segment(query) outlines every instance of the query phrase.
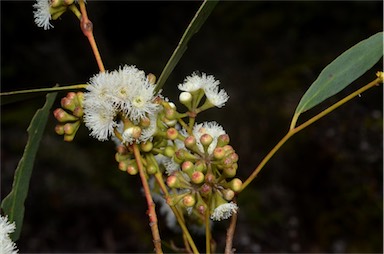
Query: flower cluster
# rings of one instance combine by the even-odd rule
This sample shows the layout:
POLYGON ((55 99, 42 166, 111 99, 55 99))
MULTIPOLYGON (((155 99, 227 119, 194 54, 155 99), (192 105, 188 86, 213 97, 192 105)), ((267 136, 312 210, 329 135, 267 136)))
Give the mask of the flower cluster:
MULTIPOLYGON (((227 219, 237 212, 238 208, 234 200, 236 193, 240 191, 242 183, 240 179, 236 178, 238 156, 233 147, 229 145, 229 136, 217 122, 210 122, 196 123, 196 117, 199 113, 212 107, 220 107, 224 106, 229 97, 223 89, 219 89, 220 82, 210 75, 194 73, 185 79, 178 87, 181 91, 179 100, 186 108, 185 112, 178 110, 175 104, 155 92, 155 77, 150 73, 147 77, 144 72, 133 66, 126 65, 117 70, 100 73, 92 77, 85 93, 69 93, 62 101, 62 109, 57 109, 54 113, 65 133, 66 125, 77 127, 80 117, 88 128, 91 136, 101 141, 113 139, 117 142, 115 158, 118 163, 118 168, 134 176, 140 172, 137 155, 133 151, 133 145, 138 146, 140 153, 139 159, 145 173, 149 177, 156 175, 157 182, 160 173, 164 184, 158 183, 153 185, 153 194, 159 201, 159 196, 163 196, 166 202, 159 202, 163 205, 169 205, 185 212, 195 219, 199 223, 203 223, 207 216, 216 221, 227 219)), ((75 134, 69 132, 65 135, 72 137, 75 134)), ((172 212, 172 209, 162 209, 162 211, 172 212)))

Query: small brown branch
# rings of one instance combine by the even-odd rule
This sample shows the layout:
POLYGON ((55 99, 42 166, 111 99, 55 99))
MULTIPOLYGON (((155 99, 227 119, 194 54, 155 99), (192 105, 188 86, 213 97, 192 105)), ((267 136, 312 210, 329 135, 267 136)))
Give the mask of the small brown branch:
POLYGON ((149 218, 151 230, 152 231, 153 241, 155 248, 156 253, 159 254, 163 253, 161 245, 160 233, 159 233, 157 216, 156 214, 155 207, 155 203, 154 203, 151 195, 149 186, 142 162, 140 152, 137 144, 132 145, 135 158, 138 168, 143 187, 145 195, 147 201, 148 209, 147 213, 149 218))
POLYGON ((237 213, 233 213, 232 217, 231 218, 230 226, 229 226, 227 231, 226 238, 225 254, 234 254, 235 250, 233 247, 233 239, 235 231, 237 219, 237 213))
POLYGON ((100 72, 105 72, 105 69, 98 49, 93 33, 93 26, 92 22, 88 19, 87 13, 84 1, 80 0, 79 3, 81 14, 80 26, 83 33, 88 39, 92 49, 99 68, 100 72))

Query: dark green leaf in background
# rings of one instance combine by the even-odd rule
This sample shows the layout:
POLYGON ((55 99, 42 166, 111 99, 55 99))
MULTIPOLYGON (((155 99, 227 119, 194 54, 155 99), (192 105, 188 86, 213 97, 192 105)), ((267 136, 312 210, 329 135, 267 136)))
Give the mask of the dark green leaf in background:
POLYGON ((19 238, 23 222, 24 212, 25 208, 24 205, 28 192, 30 180, 32 173, 34 162, 40 143, 47 121, 51 108, 56 97, 57 93, 51 93, 46 95, 46 101, 43 107, 36 112, 27 130, 28 132, 28 140, 22 157, 16 169, 12 189, 8 196, 2 201, 1 206, 8 218, 10 222, 16 222, 16 230, 11 236, 12 240, 15 241, 19 238))

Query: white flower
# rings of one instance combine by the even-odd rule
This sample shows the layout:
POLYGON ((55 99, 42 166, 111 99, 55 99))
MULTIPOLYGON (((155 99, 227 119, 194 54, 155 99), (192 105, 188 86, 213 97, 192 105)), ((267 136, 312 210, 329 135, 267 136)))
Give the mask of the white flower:
POLYGON ((100 73, 92 77, 87 88, 88 92, 84 96, 84 121, 87 127, 92 131, 91 135, 102 141, 107 140, 112 133, 113 135, 119 117, 127 118, 135 124, 139 124, 141 119, 150 118, 152 124, 148 127, 144 128, 140 137, 135 137, 125 134, 123 142, 130 143, 135 142, 143 142, 149 140, 156 131, 156 116, 161 106, 155 102, 155 86, 150 84, 143 71, 138 70, 135 66, 127 66, 127 65, 116 71, 100 73))
POLYGON ((113 131, 117 124, 114 120, 115 116, 116 116, 116 112, 113 106, 107 102, 99 101, 88 99, 88 92, 84 96, 84 100, 83 104, 84 108, 84 120, 85 124, 91 131, 90 135, 96 138, 101 141, 109 140, 108 139, 113 133, 113 131))
POLYGON ((211 154, 216 147, 217 143, 217 140, 220 135, 227 134, 224 130, 218 123, 213 121, 214 122, 205 122, 201 124, 196 124, 193 129, 193 135, 195 136, 197 145, 200 151, 204 152, 203 146, 200 141, 201 136, 205 134, 209 134, 213 139, 212 143, 209 145, 208 149, 208 153, 211 154))
POLYGON ((178 87, 179 90, 187 92, 191 92, 196 91, 199 89, 203 88, 204 84, 204 82, 207 79, 205 74, 203 72, 203 76, 201 77, 196 73, 194 73, 190 76, 186 77, 183 84, 179 84, 178 87))
POLYGON ((155 86, 150 84, 147 79, 146 81, 137 86, 133 87, 129 94, 131 104, 128 110, 129 117, 133 122, 138 121, 144 117, 148 114, 154 114, 159 109, 159 105, 154 102, 154 93, 155 86))
MULTIPOLYGON (((211 74, 207 76, 204 72, 200 77, 197 73, 193 73, 192 75, 186 78, 183 84, 179 84, 178 88, 182 91, 187 92, 192 92, 200 89, 204 90, 204 92, 209 102, 213 105, 220 108, 220 107, 224 106, 225 102, 227 101, 229 97, 227 93, 223 89, 219 90, 219 86, 220 82, 214 78, 211 74)), ((181 96, 179 101, 183 102, 181 96)))
POLYGON ((235 203, 231 202, 230 203, 226 203, 219 206, 215 208, 210 218, 213 220, 217 221, 221 221, 221 220, 230 218, 233 215, 231 214, 237 213, 238 207, 235 203))
POLYGON ((0 215, 0 253, 3 254, 16 254, 18 251, 15 243, 10 239, 9 234, 13 233, 15 229, 15 223, 10 223, 7 216, 4 217, 0 215))
POLYGON ((52 26, 54 25, 50 24, 51 17, 50 8, 50 0, 37 0, 37 1, 33 6, 36 10, 32 13, 34 13, 34 20, 36 24, 39 27, 43 27, 45 31, 46 30, 47 30, 54 27, 52 26))
POLYGON ((206 97, 210 103, 219 108, 220 108, 225 105, 225 103, 229 98, 228 94, 223 89, 219 90, 218 86, 213 86, 215 87, 208 87, 205 89, 204 89, 206 97))

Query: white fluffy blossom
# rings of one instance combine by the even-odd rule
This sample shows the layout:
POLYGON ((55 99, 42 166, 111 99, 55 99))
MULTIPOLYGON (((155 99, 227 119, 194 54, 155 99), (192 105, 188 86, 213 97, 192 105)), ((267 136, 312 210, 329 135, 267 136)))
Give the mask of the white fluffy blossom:
POLYGON ((209 145, 208 149, 208 153, 211 154, 215 148, 217 144, 217 140, 220 135, 226 134, 226 133, 222 127, 217 122, 213 121, 211 122, 205 122, 200 124, 196 124, 193 129, 193 135, 195 136, 197 145, 200 151, 204 152, 203 146, 200 141, 201 136, 205 134, 209 134, 213 139, 212 143, 209 145))
POLYGON ((205 90, 205 94, 209 102, 215 106, 219 108, 220 108, 225 105, 225 103, 229 98, 228 94, 223 89, 219 90, 218 86, 213 86, 211 87, 207 87, 205 90))
POLYGON ((100 73, 92 77, 87 88, 88 92, 84 96, 84 121, 86 125, 91 131, 91 135, 102 141, 107 140, 114 132, 115 127, 119 126, 123 127, 117 119, 122 117, 126 117, 134 124, 139 124, 140 120, 148 117, 151 121, 150 126, 142 130, 142 135, 138 138, 134 140, 125 135, 129 144, 134 141, 141 142, 149 140, 156 131, 156 116, 160 107, 155 101, 155 86, 149 83, 144 72, 138 69, 134 66, 127 66, 127 65, 116 71, 100 73))
POLYGON ((219 86, 220 82, 214 78, 214 76, 203 73, 201 75, 194 73, 185 79, 183 84, 179 84, 178 89, 185 92, 193 92, 201 89, 204 91, 205 95, 210 103, 215 106, 221 108, 225 103, 229 98, 228 94, 222 88, 220 91, 219 86))
POLYGON ((51 17, 50 8, 50 0, 37 0, 37 2, 32 6, 35 8, 34 15, 34 20, 37 26, 40 27, 44 28, 44 30, 47 30, 54 27, 52 26, 54 25, 50 24, 51 17))
POLYGON ((15 228, 15 223, 10 223, 7 216, 3 217, 4 216, 0 216, 0 253, 5 254, 15 254, 18 252, 17 249, 16 244, 11 240, 9 235, 14 232, 15 228))
POLYGON ((215 208, 210 218, 213 220, 217 221, 221 221, 221 220, 230 218, 234 213, 237 213, 238 207, 236 203, 230 202, 231 203, 226 203, 219 206, 215 208))

